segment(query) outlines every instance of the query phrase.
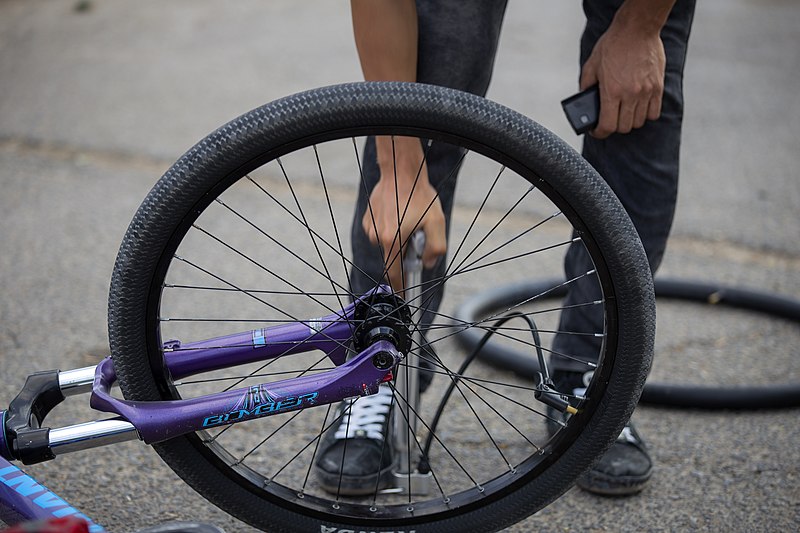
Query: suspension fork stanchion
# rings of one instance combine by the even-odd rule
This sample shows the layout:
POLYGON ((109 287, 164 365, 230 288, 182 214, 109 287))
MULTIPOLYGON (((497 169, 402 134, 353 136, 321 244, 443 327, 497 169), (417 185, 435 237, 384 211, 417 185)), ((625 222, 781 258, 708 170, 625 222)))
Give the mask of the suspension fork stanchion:
MULTIPOLYGON (((135 427, 129 422, 120 418, 112 418, 73 425, 60 428, 51 428, 49 434, 49 444, 55 455, 88 449, 126 441, 138 440, 139 436, 135 427)), ((58 372, 59 388, 65 397, 87 393, 91 392, 97 370, 97 365, 78 369, 58 372)))
MULTIPOLYGON (((424 341, 419 327, 412 327, 412 340, 410 352, 405 355, 406 367, 397 369, 395 387, 402 399, 396 398, 396 411, 394 415, 394 445, 398 458, 398 465, 394 475, 395 488, 413 494, 426 495, 430 487, 429 481, 431 474, 418 474, 412 458, 417 457, 419 449, 416 438, 418 424, 416 415, 419 411, 420 398, 419 391, 419 351, 424 341)), ((419 301, 421 293, 423 264, 422 257, 425 241, 425 234, 420 229, 410 237, 403 261, 404 284, 406 288, 403 297, 406 302, 411 302, 412 322, 418 324, 422 318, 422 311, 419 301)))
POLYGON ((60 428, 50 428, 42 425, 49 412, 67 397, 92 391, 97 366, 65 371, 50 370, 31 374, 20 392, 10 404, 8 410, 0 410, 0 455, 8 460, 17 459, 26 464, 33 464, 51 459, 60 454, 139 438, 139 434, 133 424, 121 418, 94 421, 60 428))

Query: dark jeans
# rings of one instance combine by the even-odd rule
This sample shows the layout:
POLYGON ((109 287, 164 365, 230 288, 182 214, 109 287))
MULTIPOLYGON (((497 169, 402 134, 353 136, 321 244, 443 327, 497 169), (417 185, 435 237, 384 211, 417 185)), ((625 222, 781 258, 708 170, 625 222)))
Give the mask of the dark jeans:
MULTIPOLYGON (((661 117, 628 134, 615 134, 604 140, 585 137, 583 155, 605 179, 618 196, 634 223, 645 247, 651 268, 655 272, 663 256, 674 213, 677 194, 680 143, 683 107, 682 81, 688 41, 696 0, 678 0, 662 32, 667 64, 661 117)), ((465 0, 417 0, 419 23, 419 52, 417 81, 449 87, 485 96, 490 80, 507 1, 465 0)), ((356 294, 373 288, 383 271, 381 253, 367 239, 361 227, 369 193, 379 177, 374 141, 369 139, 364 154, 364 186, 360 187, 352 231, 353 255, 359 267, 351 272, 351 281, 356 294)), ((459 149, 434 144, 427 156, 429 179, 438 190, 449 228, 456 178, 453 171, 461 156, 459 149)), ((586 61, 599 37, 605 32, 622 0, 584 0, 584 9, 587 22, 581 41, 581 66, 586 61)), ((559 331, 584 332, 603 331, 603 316, 590 306, 564 310, 559 331)), ((591 336, 557 335, 552 350, 591 360, 597 357, 600 339, 591 336)), ((565 258, 565 272, 568 280, 593 267, 581 244, 570 246, 565 258)), ((573 283, 564 305, 596 299, 592 283, 573 283)), ((580 363, 554 355, 551 362, 554 369, 583 371, 586 367, 580 363)), ((434 280, 442 275, 446 261, 440 261, 437 268, 423 273, 423 282, 434 280)), ((429 310, 437 310, 442 296, 441 289, 430 302, 429 310)))

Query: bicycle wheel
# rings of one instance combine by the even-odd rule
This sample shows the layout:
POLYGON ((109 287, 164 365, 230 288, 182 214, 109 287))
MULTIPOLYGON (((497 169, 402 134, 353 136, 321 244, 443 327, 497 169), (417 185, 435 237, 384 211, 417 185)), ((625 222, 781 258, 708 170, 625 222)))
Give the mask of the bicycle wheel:
MULTIPOLYGON (((332 406, 310 408, 192 434, 154 445, 161 457, 187 482, 210 501, 248 523, 272 531, 479 531, 500 529, 537 511, 562 494, 611 445, 634 408, 649 369, 654 331, 654 302, 648 264, 633 226, 607 185, 573 150, 535 122, 487 100, 444 88, 402 83, 358 83, 319 89, 285 98, 245 114, 208 136, 183 156, 154 187, 135 216, 122 243, 113 274, 109 304, 109 336, 117 374, 125 398, 139 400, 187 398, 221 390, 323 371, 332 366, 324 354, 311 352, 278 358, 269 363, 173 381, 165 368, 163 351, 169 339, 198 340, 269 325, 305 321, 334 312, 356 297, 349 284, 350 272, 361 269, 349 254, 353 205, 365 172, 363 138, 370 135, 417 137, 430 155, 440 147, 454 147, 458 155, 440 180, 459 179, 449 231, 445 274, 424 289, 446 285, 448 291, 423 327, 426 347, 418 353, 428 361, 435 384, 422 395, 415 441, 434 433, 426 458, 432 475, 428 495, 379 489, 355 498, 321 490, 312 470, 322 435, 331 424, 332 406), (546 428, 547 412, 523 378, 496 374, 480 363, 460 369, 464 357, 451 337, 461 328, 493 329, 492 320, 460 324, 451 317, 459 302, 474 291, 501 280, 526 279, 533 273, 560 273, 563 251, 573 243, 584 248, 595 266, 579 277, 595 286, 600 296, 571 307, 596 307, 602 316, 600 330, 560 332, 594 341, 597 364, 583 363, 594 375, 583 397, 571 399, 579 408, 552 436, 546 428), (432 421, 441 396, 453 381, 455 391, 435 428, 432 421)), ((539 346, 522 320, 495 327, 496 335, 524 347, 535 358, 538 349, 547 352, 558 327, 558 304, 531 314, 539 346)), ((413 312, 427 301, 405 302, 413 312)), ((411 444, 419 456, 423 445, 411 444)), ((394 401, 405 402, 399 390, 394 401)))

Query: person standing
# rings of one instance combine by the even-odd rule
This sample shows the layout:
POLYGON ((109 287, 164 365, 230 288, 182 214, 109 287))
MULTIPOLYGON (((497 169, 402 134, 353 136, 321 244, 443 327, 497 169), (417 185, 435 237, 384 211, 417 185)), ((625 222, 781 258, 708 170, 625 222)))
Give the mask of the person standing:
MULTIPOLYGON (((696 0, 583 0, 586 23, 580 42, 580 89, 599 85, 601 106, 598 124, 585 138, 582 153, 616 193, 634 223, 645 248, 651 270, 655 272, 663 257, 676 205, 683 106, 682 79, 696 0)), ((408 81, 440 85, 484 96, 490 83, 507 0, 351 0, 355 41, 366 81, 408 81)), ((369 138, 364 151, 364 187, 360 187, 352 230, 354 268, 350 275, 354 294, 366 293, 385 277, 396 291, 404 287, 398 257, 411 231, 418 227, 426 233, 423 280, 442 276, 456 180, 446 178, 461 156, 456 150, 434 144, 424 158, 421 144, 416 138, 369 138), (399 225, 397 213, 406 213, 399 225)), ((391 448, 383 445, 390 429, 391 391, 386 387, 378 394, 360 399, 351 408, 368 411, 369 431, 362 431, 351 414, 349 424, 333 428, 326 437, 315 465, 323 477, 349 480, 352 487, 371 486, 392 466, 391 448)), ((651 477, 653 465, 645 444, 630 421, 607 453, 577 484, 583 489, 601 495, 628 495, 640 492, 651 477)), ((584 366, 557 353, 584 354, 587 361, 597 356, 599 339, 586 336, 556 335, 551 360, 552 376, 558 390, 570 393, 584 386, 584 366)), ((593 289, 580 282, 570 288, 560 320, 559 331, 601 331, 603 317, 586 306, 569 309, 571 301, 586 301, 593 289)), ((567 251, 564 267, 568 280, 593 268, 582 246, 574 244, 567 251)), ((441 293, 432 298, 428 312, 435 312, 441 299, 441 293)), ((347 495, 347 486, 336 487, 347 495)))

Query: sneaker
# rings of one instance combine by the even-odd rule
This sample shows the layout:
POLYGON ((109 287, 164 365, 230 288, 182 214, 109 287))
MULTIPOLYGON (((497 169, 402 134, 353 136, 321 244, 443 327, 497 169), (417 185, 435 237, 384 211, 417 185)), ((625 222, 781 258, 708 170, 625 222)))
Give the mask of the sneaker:
POLYGON ((341 402, 336 410, 334 420, 340 420, 339 424, 334 424, 323 437, 318 458, 315 462, 317 477, 323 489, 333 494, 353 496, 371 494, 378 488, 382 488, 392 479, 393 455, 392 446, 388 439, 393 401, 393 394, 390 387, 384 384, 379 387, 379 393, 341 402))
MULTIPOLYGON (((589 471, 578 479, 577 485, 582 489, 595 494, 607 496, 623 496, 636 494, 643 490, 651 476, 653 465, 645 444, 632 422, 628 421, 617 439, 611 447, 589 471)), ((560 372, 555 371, 552 377, 558 391, 570 391, 576 395, 583 395, 592 373, 560 372)), ((559 426, 549 422, 548 427, 552 435, 559 426)), ((548 413, 553 417, 564 416, 549 408, 548 413)))
POLYGON ((611 447, 595 465, 585 474, 578 479, 577 485, 582 489, 595 494, 607 496, 625 496, 639 493, 644 489, 652 474, 652 462, 645 445, 632 423, 629 421, 611 447))

